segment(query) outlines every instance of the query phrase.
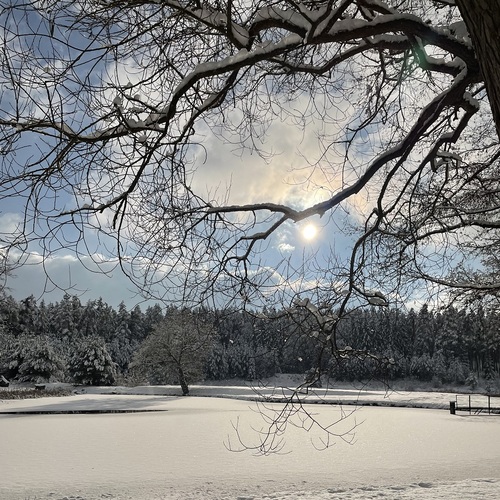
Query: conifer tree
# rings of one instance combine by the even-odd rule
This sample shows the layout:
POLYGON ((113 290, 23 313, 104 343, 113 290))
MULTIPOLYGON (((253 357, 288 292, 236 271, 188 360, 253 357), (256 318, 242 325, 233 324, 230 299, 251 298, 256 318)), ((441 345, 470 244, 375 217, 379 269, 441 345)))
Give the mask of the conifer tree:
POLYGON ((87 385, 111 385, 115 383, 116 375, 116 366, 111 357, 102 338, 95 336, 81 338, 75 347, 69 361, 69 373, 75 383, 87 385))

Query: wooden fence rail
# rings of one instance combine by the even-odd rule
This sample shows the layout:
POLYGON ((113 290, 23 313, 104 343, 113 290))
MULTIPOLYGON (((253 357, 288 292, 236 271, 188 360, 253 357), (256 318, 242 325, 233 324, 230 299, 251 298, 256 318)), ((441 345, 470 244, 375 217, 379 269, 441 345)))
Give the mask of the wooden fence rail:
POLYGON ((494 414, 500 414, 500 395, 486 395, 471 394, 467 395, 455 395, 455 401, 450 401, 450 413, 455 415, 457 411, 465 411, 475 415, 483 413, 494 414))

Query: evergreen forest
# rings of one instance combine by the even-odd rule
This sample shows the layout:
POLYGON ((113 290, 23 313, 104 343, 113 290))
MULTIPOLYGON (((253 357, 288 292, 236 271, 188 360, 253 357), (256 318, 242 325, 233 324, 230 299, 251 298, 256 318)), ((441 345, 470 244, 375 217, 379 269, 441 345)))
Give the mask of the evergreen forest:
POLYGON ((430 310, 425 304, 418 310, 375 307, 350 311, 341 321, 338 340, 341 357, 326 356, 320 342, 306 318, 299 321, 286 310, 265 310, 263 314, 237 310, 184 310, 171 307, 163 309, 158 305, 148 306, 143 311, 139 305, 129 311, 123 301, 116 310, 101 299, 82 304, 78 297, 66 294, 58 303, 37 302, 33 296, 19 301, 5 294, 0 299, 0 374, 11 381, 28 382, 58 381, 92 385, 134 384, 145 383, 158 384, 179 383, 179 377, 185 376, 187 383, 236 378, 254 380, 269 377, 278 373, 307 374, 314 366, 321 366, 321 374, 337 381, 361 381, 373 378, 388 381, 407 379, 433 383, 438 387, 448 384, 475 386, 481 381, 488 390, 497 388, 500 369, 500 316, 497 312, 480 308, 474 310, 451 307, 438 311, 430 310))

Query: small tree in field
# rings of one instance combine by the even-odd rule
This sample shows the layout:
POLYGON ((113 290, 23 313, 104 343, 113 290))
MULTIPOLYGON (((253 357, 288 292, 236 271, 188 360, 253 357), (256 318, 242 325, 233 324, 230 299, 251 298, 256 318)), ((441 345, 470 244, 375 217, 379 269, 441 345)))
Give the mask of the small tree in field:
POLYGON ((131 366, 132 371, 146 378, 152 383, 175 383, 180 385, 184 396, 189 393, 189 384, 201 378, 214 335, 214 330, 212 326, 202 320, 198 315, 187 310, 173 310, 160 323, 156 324, 152 332, 145 340, 136 354, 131 366))

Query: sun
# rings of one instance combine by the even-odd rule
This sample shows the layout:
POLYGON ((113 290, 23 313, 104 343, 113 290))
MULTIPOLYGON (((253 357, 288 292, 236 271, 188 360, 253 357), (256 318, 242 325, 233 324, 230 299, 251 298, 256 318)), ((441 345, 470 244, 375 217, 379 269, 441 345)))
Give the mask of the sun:
POLYGON ((317 227, 313 224, 309 222, 302 230, 302 235, 306 240, 310 241, 314 239, 317 235, 318 231, 317 227))

